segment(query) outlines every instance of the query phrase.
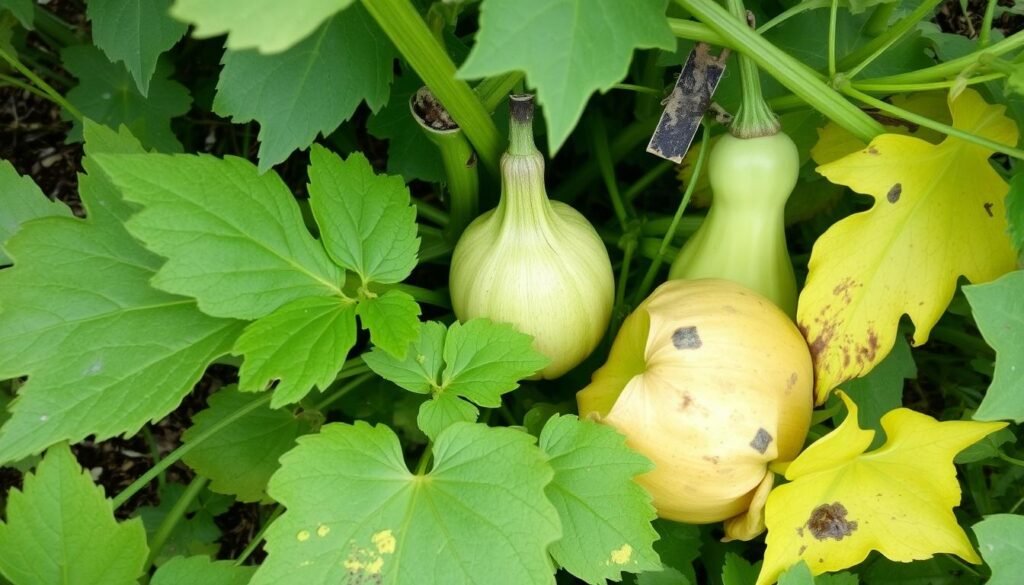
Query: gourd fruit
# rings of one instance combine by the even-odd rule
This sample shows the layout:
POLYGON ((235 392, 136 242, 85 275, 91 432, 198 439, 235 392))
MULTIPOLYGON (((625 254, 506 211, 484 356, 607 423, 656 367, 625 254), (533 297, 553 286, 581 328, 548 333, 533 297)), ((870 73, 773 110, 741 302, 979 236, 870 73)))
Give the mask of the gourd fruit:
POLYGON ((796 308, 796 281, 786 245, 784 226, 785 204, 797 181, 800 164, 796 146, 786 134, 779 132, 774 134, 750 138, 741 138, 728 134, 721 136, 710 152, 707 172, 713 195, 712 205, 699 229, 685 244, 671 266, 669 274, 670 279, 724 278, 742 284, 772 300, 792 318, 796 308))
POLYGON ((792 461, 801 449, 809 427, 812 408, 812 365, 807 344, 791 320, 768 299, 736 283, 719 279, 668 281, 656 289, 624 322, 612 346, 607 362, 595 372, 591 383, 577 394, 580 415, 612 426, 626 436, 627 444, 653 461, 655 470, 636 478, 652 496, 660 517, 690 523, 726 522, 727 537, 751 539, 763 529, 762 507, 773 478, 768 463, 792 461))
POLYGON ((497 208, 481 215, 468 226, 455 247, 451 264, 450 289, 454 312, 460 321, 481 317, 509 323, 534 338, 534 348, 552 360, 538 375, 550 379, 560 376, 585 359, 600 341, 608 325, 613 303, 614 285, 610 259, 603 243, 591 224, 578 212, 566 204, 548 200, 544 182, 544 158, 534 145, 532 128, 533 96, 513 95, 510 99, 509 147, 501 159, 501 195, 497 208))

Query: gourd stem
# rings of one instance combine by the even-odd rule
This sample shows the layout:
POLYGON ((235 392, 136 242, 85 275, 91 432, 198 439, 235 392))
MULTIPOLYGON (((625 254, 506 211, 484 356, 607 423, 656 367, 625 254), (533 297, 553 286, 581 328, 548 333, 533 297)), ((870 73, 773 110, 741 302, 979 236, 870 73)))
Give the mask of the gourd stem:
POLYGON ((898 4, 894 2, 880 4, 876 7, 869 18, 865 27, 866 34, 873 37, 876 37, 884 33, 888 27, 888 23, 898 4))
POLYGON ((514 94, 509 97, 509 142, 507 154, 514 156, 530 156, 540 153, 535 146, 533 132, 534 96, 529 94, 514 94))
MULTIPOLYGON (((741 53, 738 57, 742 88, 742 100, 738 111, 730 127, 730 132, 740 138, 750 138, 774 135, 779 131, 780 126, 778 120, 764 100, 761 89, 758 67, 752 59, 741 53)), ((749 23, 748 13, 744 7, 742 0, 727 0, 728 8, 733 15, 749 23)))

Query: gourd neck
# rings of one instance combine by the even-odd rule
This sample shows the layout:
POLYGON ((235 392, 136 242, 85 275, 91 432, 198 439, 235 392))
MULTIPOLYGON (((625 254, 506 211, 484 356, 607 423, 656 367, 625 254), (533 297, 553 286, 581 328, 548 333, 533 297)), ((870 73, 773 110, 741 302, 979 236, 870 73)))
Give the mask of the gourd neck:
POLYGON ((553 217, 551 205, 547 196, 544 180, 544 158, 534 143, 532 123, 534 112, 534 100, 532 95, 511 95, 510 101, 509 145, 500 162, 502 191, 497 213, 504 227, 544 229, 553 217))

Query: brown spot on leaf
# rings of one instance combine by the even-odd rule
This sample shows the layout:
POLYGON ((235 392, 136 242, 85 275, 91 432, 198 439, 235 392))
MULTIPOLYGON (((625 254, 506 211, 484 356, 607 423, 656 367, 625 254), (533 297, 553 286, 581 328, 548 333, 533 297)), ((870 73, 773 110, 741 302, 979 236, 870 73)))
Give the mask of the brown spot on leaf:
POLYGON ((889 203, 894 204, 899 201, 902 191, 902 187, 901 183, 896 183, 891 187, 886 196, 889 203))
POLYGON ((768 431, 763 428, 759 428, 753 440, 748 444, 759 453, 764 454, 773 440, 772 436, 768 431))
POLYGON ((814 509, 805 525, 814 537, 819 540, 833 539, 838 541, 852 534, 858 528, 858 523, 847 519, 848 510, 839 502, 834 502, 830 504, 822 504, 814 509))
POLYGON ((856 350, 857 352, 857 361, 859 365, 866 365, 872 363, 877 355, 879 345, 878 336, 874 329, 868 329, 868 336, 867 345, 862 346, 858 345, 856 350))
POLYGON ((675 347, 680 350, 687 349, 698 349, 703 345, 698 333, 697 327, 693 326, 681 327, 675 330, 672 335, 672 342, 675 347))
POLYGON ((798 551, 798 556, 803 554, 806 550, 807 549, 807 545, 801 545, 800 549, 798 551))
POLYGON ((873 146, 869 146, 865 152, 868 154, 873 155, 878 155, 879 151, 873 146))
POLYGON ((984 208, 986 212, 990 218, 994 217, 994 215, 992 211, 994 204, 990 202, 986 202, 985 204, 984 202, 984 208))

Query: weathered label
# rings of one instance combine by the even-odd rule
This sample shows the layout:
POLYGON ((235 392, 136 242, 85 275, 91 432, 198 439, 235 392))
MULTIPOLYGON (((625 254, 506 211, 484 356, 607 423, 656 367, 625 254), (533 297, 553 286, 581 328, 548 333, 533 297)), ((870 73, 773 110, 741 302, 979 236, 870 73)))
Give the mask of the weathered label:
POLYGON ((710 54, 710 46, 704 43, 698 43, 689 55, 671 94, 664 101, 665 109, 647 147, 648 152, 679 164, 688 150, 704 116, 710 105, 714 93, 724 70, 727 51, 716 57, 710 54))

